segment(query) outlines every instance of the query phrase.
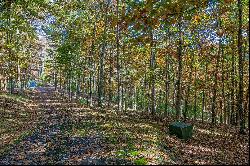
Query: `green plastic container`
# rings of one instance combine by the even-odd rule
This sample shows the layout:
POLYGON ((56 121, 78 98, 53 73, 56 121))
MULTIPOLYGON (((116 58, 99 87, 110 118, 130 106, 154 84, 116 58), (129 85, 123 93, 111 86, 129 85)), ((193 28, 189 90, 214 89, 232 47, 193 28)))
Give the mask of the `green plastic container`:
POLYGON ((174 122, 170 124, 169 127, 169 133, 172 135, 176 135, 178 138, 186 140, 191 138, 193 133, 193 126, 191 124, 187 124, 183 122, 174 122))

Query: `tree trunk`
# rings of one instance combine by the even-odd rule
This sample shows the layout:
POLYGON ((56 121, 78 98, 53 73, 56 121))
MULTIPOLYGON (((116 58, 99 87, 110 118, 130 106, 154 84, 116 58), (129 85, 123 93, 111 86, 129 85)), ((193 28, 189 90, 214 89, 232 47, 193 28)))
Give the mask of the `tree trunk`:
POLYGON ((183 113, 184 121, 186 121, 189 107, 189 100, 191 88, 192 80, 193 69, 194 57, 194 53, 191 58, 190 68, 189 79, 188 87, 186 95, 185 102, 184 102, 185 104, 183 113))
MULTIPOLYGON (((113 51, 109 51, 112 53, 110 53, 110 57, 109 60, 110 58, 109 65, 110 65, 109 68, 109 81, 108 79, 109 85, 108 84, 109 90, 109 96, 108 101, 108 105, 109 107, 112 101, 112 83, 111 78, 113 77, 112 70, 112 64, 113 60, 112 62, 113 56, 113 51)), ((113 50, 112 47, 111 49, 113 50)))
POLYGON ((68 93, 69 99, 71 102, 72 97, 72 93, 71 84, 71 72, 69 72, 68 85, 68 93))
POLYGON ((239 65, 239 70, 238 68, 239 76, 239 86, 238 103, 238 110, 240 121, 240 132, 241 134, 245 133, 244 129, 245 130, 243 114, 243 63, 242 46, 243 43, 242 38, 242 4, 241 0, 238 0, 238 13, 239 21, 238 38, 238 47, 239 65))
POLYGON ((194 101, 195 99, 194 104, 194 122, 196 120, 197 112, 197 87, 196 89, 197 85, 197 68, 195 65, 195 79, 194 92, 195 90, 194 99, 195 97, 194 101))
MULTIPOLYGON (((170 82, 169 78, 170 80, 169 75, 169 55, 168 55, 166 56, 165 57, 165 105, 164 109, 165 107, 164 113, 165 111, 165 116, 169 115, 168 114, 169 100, 169 94, 170 82)), ((170 41, 170 38, 169 31, 168 29, 167 42, 168 40, 167 44, 169 45, 170 41)))
POLYGON ((91 49, 89 55, 89 65, 90 69, 89 80, 89 86, 88 101, 90 107, 94 106, 93 105, 93 88, 92 86, 93 82, 92 84, 93 80, 93 62, 94 64, 93 60, 94 50, 95 52, 94 48, 95 48, 94 42, 96 34, 96 18, 95 18, 93 31, 92 36, 93 36, 92 38, 91 49))
MULTIPOLYGON (((234 125, 236 124, 235 121, 235 88, 236 90, 235 83, 235 55, 234 48, 232 48, 232 64, 231 68, 232 66, 231 77, 231 90, 230 88, 231 94, 230 96, 231 100, 231 107, 230 120, 230 124, 234 125)), ((234 39, 233 40, 234 42, 234 39)), ((233 44, 234 46, 234 43, 233 44)))
POLYGON ((169 74, 169 58, 167 55, 165 58, 165 108, 164 112, 165 110, 165 115, 168 115, 169 99, 169 89, 170 85, 169 74))
POLYGON ((151 42, 150 44, 151 54, 150 63, 151 79, 151 95, 150 99, 151 103, 151 113, 154 114, 155 114, 156 109, 155 108, 155 72, 154 74, 155 70, 155 52, 154 54, 153 49, 154 45, 152 28, 151 26, 150 33, 151 42))
POLYGON ((226 104, 225 89, 225 80, 224 76, 225 78, 224 69, 224 57, 225 59, 224 54, 224 49, 222 46, 222 56, 221 54, 222 58, 221 70, 222 72, 222 97, 223 103, 221 108, 222 110, 221 114, 225 115, 223 116, 224 122, 225 124, 226 115, 227 113, 226 108, 226 104))
POLYGON ((134 85, 133 96, 133 110, 137 110, 137 98, 138 94, 137 96, 137 90, 136 85, 134 85))
MULTIPOLYGON (((9 93, 13 94, 14 90, 14 81, 13 83, 14 75, 13 64, 12 64, 13 62, 12 57, 11 48, 8 48, 8 52, 9 64, 8 62, 9 68, 9 82, 7 82, 9 89, 9 93)), ((10 31, 11 21, 11 9, 12 1, 8 1, 6 2, 7 14, 8 14, 7 23, 9 28, 7 30, 7 45, 10 45, 12 41, 10 40, 12 40, 12 36, 10 31)))
POLYGON ((104 23, 105 21, 103 36, 103 41, 101 46, 101 50, 99 58, 99 70, 98 87, 98 106, 101 107, 103 106, 104 90, 104 58, 106 50, 106 37, 107 25, 108 17, 107 19, 108 9, 110 1, 108 1, 106 8, 105 17, 104 23))
POLYGON ((181 106, 180 108, 181 104, 181 87, 182 71, 182 40, 181 23, 181 18, 179 15, 178 29, 179 27, 179 38, 178 55, 178 64, 177 81, 177 89, 176 106, 176 120, 178 121, 180 118, 181 106))
POLYGON ((117 0, 116 7, 116 15, 117 19, 116 32, 116 61, 117 67, 116 65, 117 69, 117 81, 118 85, 117 90, 118 104, 117 102, 118 106, 118 111, 122 111, 123 106, 122 105, 122 90, 121 83, 120 62, 120 52, 119 47, 120 49, 119 40, 119 26, 118 22, 119 18, 119 0, 117 0))
MULTIPOLYGON (((221 44, 222 40, 220 36, 219 41, 219 46, 218 53, 216 59, 216 65, 214 73, 214 83, 212 93, 213 93, 212 100, 211 108, 212 118, 212 124, 216 124, 216 107, 217 95, 217 91, 218 73, 219 65, 221 50, 221 44)), ((218 14, 217 19, 218 31, 220 31, 221 26, 221 22, 219 17, 220 17, 219 11, 218 14)), ((219 10, 220 10, 219 6, 218 9, 219 10)))
POLYGON ((56 91, 57 89, 57 83, 58 85, 57 76, 57 72, 55 72, 54 81, 54 87, 56 91))

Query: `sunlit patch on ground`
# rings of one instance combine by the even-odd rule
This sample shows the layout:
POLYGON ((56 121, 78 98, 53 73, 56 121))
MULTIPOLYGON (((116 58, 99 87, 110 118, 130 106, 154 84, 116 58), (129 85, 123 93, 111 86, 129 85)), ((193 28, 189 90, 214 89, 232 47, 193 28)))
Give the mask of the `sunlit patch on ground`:
POLYGON ((206 129, 196 129, 196 131, 203 133, 217 136, 221 136, 224 135, 228 137, 232 137, 232 134, 228 133, 221 133, 214 131, 210 131, 206 129))
POLYGON ((0 97, 0 103, 1 107, 0 112, 0 152, 1 153, 11 144, 15 142, 22 134, 34 127, 32 123, 36 121, 37 116, 34 116, 35 112, 36 109, 34 109, 37 105, 27 98, 22 96, 5 94, 1 94, 0 97))

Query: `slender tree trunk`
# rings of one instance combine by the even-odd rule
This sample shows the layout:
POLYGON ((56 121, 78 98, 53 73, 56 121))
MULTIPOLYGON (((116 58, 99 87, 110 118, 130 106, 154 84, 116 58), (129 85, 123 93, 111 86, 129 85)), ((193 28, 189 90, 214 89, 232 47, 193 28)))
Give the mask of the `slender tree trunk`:
POLYGON ((196 120, 197 112, 197 68, 195 65, 195 79, 194 92, 195 90, 194 99, 194 120, 196 120))
POLYGON ((221 54, 222 58, 221 70, 222 72, 222 98, 223 102, 222 107, 222 111, 221 115, 223 113, 224 122, 225 124, 226 115, 227 113, 225 112, 227 112, 226 109, 226 104, 225 89, 225 81, 224 76, 225 78, 224 69, 224 57, 225 59, 224 54, 224 49, 222 46, 222 56, 221 54))
POLYGON ((57 83, 58 85, 57 76, 57 72, 55 72, 54 83, 54 87, 56 91, 57 89, 57 83))
POLYGON ((147 76, 145 72, 144 79, 144 83, 143 94, 142 98, 143 96, 142 101, 143 99, 143 110, 146 111, 146 107, 144 106, 148 106, 147 103, 148 96, 147 93, 147 76))
MULTIPOLYGON (((165 58, 165 105, 164 109, 165 107, 164 113, 165 111, 165 116, 169 115, 168 114, 169 100, 169 93, 170 85, 169 70, 169 55, 166 55, 165 58)), ((169 31, 168 29, 167 40, 167 41, 168 46, 170 42, 170 38, 169 31)))
POLYGON ((243 117, 244 122, 244 126, 246 122, 246 118, 249 117, 249 110, 248 112, 249 108, 249 89, 248 87, 246 96, 245 100, 244 109, 244 113, 245 113, 243 117))
POLYGON ((59 73, 59 87, 61 91, 62 88, 62 72, 60 68, 59 73))
POLYGON ((80 95, 80 88, 81 82, 81 78, 80 74, 77 75, 76 86, 76 98, 78 99, 80 95))
POLYGON ((123 91, 124 96, 123 100, 124 104, 124 112, 128 111, 127 110, 127 89, 126 84, 123 89, 124 93, 123 91))
POLYGON ((191 88, 192 80, 193 69, 194 57, 194 53, 191 58, 190 69, 188 85, 187 93, 186 96, 184 104, 185 103, 183 114, 184 120, 185 121, 186 121, 189 107, 189 100, 191 88))
POLYGON ((124 102, 125 104, 125 98, 124 100, 125 93, 124 84, 121 85, 121 89, 122 93, 121 91, 122 95, 121 98, 122 96, 122 109, 124 112, 125 107, 124 102))
POLYGON ((165 110, 165 115, 168 115, 169 99, 169 89, 170 85, 169 74, 169 58, 167 55, 165 58, 165 66, 166 64, 165 69, 165 108, 164 112, 165 110))
POLYGON ((18 77, 18 87, 21 91, 21 71, 19 61, 18 59, 17 71, 18 77))
MULTIPOLYGON (((250 116, 248 116, 248 111, 249 95, 249 88, 247 88, 245 97, 245 101, 243 101, 244 105, 243 110, 243 125, 246 126, 246 118, 250 116)), ((244 62, 248 62, 246 63, 246 67, 249 66, 249 62, 247 58, 246 59, 247 48, 249 48, 247 44, 247 40, 245 43, 245 46, 243 50, 244 62)), ((244 68, 243 67, 243 71, 247 71, 246 75, 249 77, 249 70, 248 70, 244 68)), ((247 86, 248 85, 247 87, 249 87, 249 82, 248 82, 247 86)), ((249 35, 248 32, 247 34, 249 35)), ((244 77, 243 78, 244 80, 244 77)))
POLYGON ((101 50, 99 58, 99 69, 98 86, 98 106, 101 107, 103 106, 104 90, 104 58, 106 50, 106 39, 107 33, 106 35, 107 28, 107 24, 108 18, 107 20, 108 9, 110 1, 109 0, 106 7, 105 18, 104 23, 105 21, 103 36, 103 41, 101 46, 101 50))
POLYGON ((133 110, 137 110, 137 99, 138 95, 137 94, 137 90, 136 85, 134 85, 133 96, 134 100, 133 98, 133 110))
MULTIPOLYGON (((217 81, 218 83, 217 79, 218 77, 218 73, 219 59, 220 59, 219 56, 220 56, 218 53, 216 63, 216 68, 214 72, 214 78, 213 93, 212 102, 211 106, 212 118, 212 124, 216 124, 216 107, 217 91, 217 81)), ((219 53, 220 51, 220 45, 219 47, 219 53)))
MULTIPOLYGON (((206 109, 206 91, 204 87, 203 88, 202 104, 202 123, 204 120, 204 113, 206 109)), ((208 63, 206 60, 205 71, 205 81, 204 81, 206 85, 207 81, 207 71, 208 63)))
POLYGON ((116 32, 116 61, 117 67, 116 65, 117 69, 117 81, 118 85, 117 89, 118 105, 118 111, 122 111, 122 92, 121 81, 120 64, 120 52, 119 35, 120 37, 119 32, 120 34, 119 30, 119 26, 118 22, 119 18, 119 0, 117 0, 116 7, 116 15, 117 19, 116 32))
MULTIPOLYGON (((14 90, 14 80, 13 82, 14 76, 13 63, 12 57, 11 48, 8 48, 9 64, 8 63, 9 67, 9 82, 6 84, 9 84, 9 93, 13 94, 14 90)), ((12 1, 6 1, 7 14, 8 14, 7 22, 8 26, 7 35, 7 45, 10 45, 12 41, 10 40, 12 40, 12 36, 10 31, 8 31, 12 28, 10 27, 11 25, 11 9, 12 1)))
POLYGON ((151 28, 150 33, 151 42, 150 45, 151 53, 150 64, 151 78, 151 82, 150 87, 151 85, 151 98, 150 96, 151 100, 150 98, 151 104, 151 113, 154 114, 155 114, 156 109, 155 108, 155 101, 156 103, 155 98, 155 72, 154 74, 155 70, 155 54, 153 50, 154 45, 153 42, 154 42, 153 39, 153 33, 151 28))
MULTIPOLYGON (((176 100, 176 90, 177 92, 176 88, 177 82, 176 83, 176 78, 177 72, 174 72, 173 75, 173 79, 172 80, 173 84, 172 85, 173 89, 172 94, 172 108, 176 107, 175 106, 176 100)), ((177 71, 177 69, 175 70, 174 65, 172 65, 172 69, 174 70, 177 71)))
POLYGON ((93 86, 92 88, 93 80, 93 62, 94 64, 93 59, 93 57, 95 49, 94 41, 96 34, 96 18, 95 18, 93 31, 92 36, 93 36, 92 38, 91 49, 89 55, 90 53, 89 60, 90 73, 89 76, 89 86, 88 101, 90 107, 94 106, 93 105, 93 86))
POLYGON ((71 84, 71 71, 69 72, 68 83, 68 93, 69 99, 71 102, 72 97, 72 93, 71 84))
POLYGON ((232 48, 233 53, 232 54, 232 64, 231 79, 231 90, 230 88, 231 93, 230 98, 231 96, 231 109, 230 120, 230 124, 234 125, 236 124, 235 121, 235 88, 236 90, 235 83, 235 61, 234 48, 232 48))
MULTIPOLYGON (((98 86, 97 83, 97 78, 94 73, 93 75, 92 79, 93 77, 92 82, 92 96, 96 96, 97 92, 96 94, 98 88, 96 87, 98 86)), ((95 63, 93 63, 93 71, 96 71, 97 69, 97 67, 95 63)), ((94 105, 94 100, 93 103, 94 105)))
POLYGON ((101 107, 102 107, 103 101, 103 91, 104 87, 103 86, 104 82, 103 78, 104 74, 104 50, 105 49, 103 45, 102 47, 102 50, 100 54, 99 69, 98 85, 98 106, 101 107))
MULTIPOLYGON (((221 44, 222 40, 220 36, 219 41, 219 47, 218 52, 216 59, 216 65, 214 73, 214 83, 212 93, 213 93, 212 100, 211 108, 212 118, 212 124, 216 124, 216 109, 217 95, 217 91, 218 73, 219 65, 221 50, 221 44)), ((220 18, 220 11, 218 12, 217 21, 218 27, 218 31, 220 31, 221 26, 221 22, 219 16, 220 18)), ((220 10, 220 8, 217 9, 220 10)))
POLYGON ((108 85, 109 89, 109 94, 108 105, 109 107, 112 101, 112 81, 111 80, 113 76, 112 71, 112 66, 113 62, 112 64, 113 60, 112 61, 113 57, 113 51, 111 51, 110 56, 109 60, 110 58, 109 65, 110 65, 109 68, 109 82, 108 80, 109 84, 109 87, 108 85))
MULTIPOLYGON (((228 109, 227 114, 227 120, 226 124, 229 125, 230 124, 230 120, 231 106, 231 97, 230 92, 227 96, 227 101, 226 99, 227 103, 227 111, 228 109)), ((229 77, 228 76, 228 78, 229 78, 229 77)))
POLYGON ((179 38, 178 55, 178 64, 177 81, 177 89, 176 106, 176 120, 178 121, 180 119, 181 105, 181 88, 182 72, 182 40, 181 23, 181 18, 179 15, 178 29, 179 27, 179 38))
POLYGON ((239 86, 238 103, 238 110, 240 121, 240 132, 241 134, 245 133, 244 129, 245 130, 243 114, 243 63, 242 46, 243 43, 242 38, 242 1, 240 0, 238 0, 238 13, 239 21, 238 38, 238 47, 239 65, 239 70, 238 68, 239 74, 239 86))

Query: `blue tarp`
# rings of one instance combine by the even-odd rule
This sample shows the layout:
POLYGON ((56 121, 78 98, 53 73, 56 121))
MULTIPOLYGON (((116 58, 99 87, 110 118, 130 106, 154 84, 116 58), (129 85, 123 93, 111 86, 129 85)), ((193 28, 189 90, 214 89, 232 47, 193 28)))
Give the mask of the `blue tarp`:
POLYGON ((29 88, 35 88, 37 85, 36 81, 33 80, 29 82, 29 88))

